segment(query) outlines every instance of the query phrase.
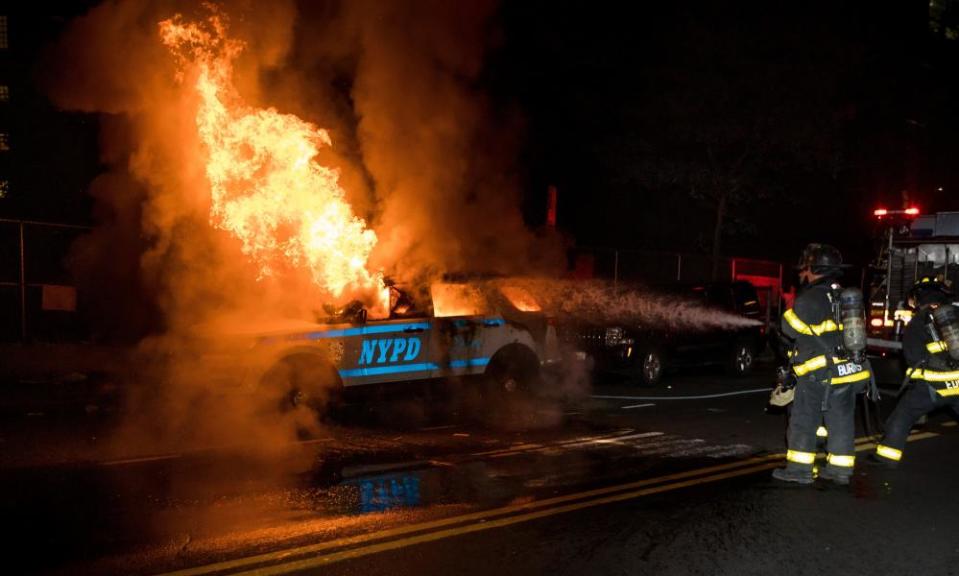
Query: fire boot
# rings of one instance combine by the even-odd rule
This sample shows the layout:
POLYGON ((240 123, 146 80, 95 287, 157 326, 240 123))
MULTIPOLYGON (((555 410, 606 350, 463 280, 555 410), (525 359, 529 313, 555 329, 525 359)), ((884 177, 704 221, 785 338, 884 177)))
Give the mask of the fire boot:
POLYGON ((811 469, 791 466, 788 465, 784 468, 778 468, 773 471, 772 476, 775 479, 786 482, 791 482, 805 485, 814 483, 814 477, 811 469))
POLYGON ((849 485, 852 474, 833 467, 827 466, 820 470, 818 478, 831 481, 838 485, 849 485))
POLYGON ((898 461, 881 455, 877 453, 871 453, 866 456, 867 463, 873 466, 891 469, 894 469, 898 467, 898 461))

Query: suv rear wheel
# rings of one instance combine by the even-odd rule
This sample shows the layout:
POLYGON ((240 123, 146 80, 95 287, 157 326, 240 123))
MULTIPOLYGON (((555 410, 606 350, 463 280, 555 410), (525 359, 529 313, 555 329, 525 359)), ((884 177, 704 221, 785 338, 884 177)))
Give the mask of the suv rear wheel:
POLYGON ((755 354, 754 347, 750 342, 744 341, 738 341, 734 346, 730 354, 729 364, 728 368, 730 373, 736 376, 745 376, 751 373, 753 369, 755 361, 755 354))
POLYGON ((487 368, 485 375, 486 395, 492 399, 507 399, 534 390, 539 373, 539 367, 537 357, 532 352, 524 347, 516 345, 510 345, 496 354, 487 368))
POLYGON ((635 359, 635 365, 638 369, 640 382, 644 385, 650 386, 654 386, 659 384, 662 378, 664 367, 664 359, 661 351, 657 348, 648 348, 640 352, 635 359))

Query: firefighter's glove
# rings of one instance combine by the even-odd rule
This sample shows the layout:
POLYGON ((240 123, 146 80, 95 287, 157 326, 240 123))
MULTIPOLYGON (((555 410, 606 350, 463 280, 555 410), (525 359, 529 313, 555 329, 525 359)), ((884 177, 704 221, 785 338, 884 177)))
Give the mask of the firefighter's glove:
POLYGON ((791 403, 793 399, 795 391, 794 386, 789 388, 784 388, 780 382, 772 391, 769 400, 769 404, 773 406, 784 407, 791 403))
POLYGON ((866 394, 866 398, 870 401, 874 403, 878 403, 881 399, 881 395, 877 384, 874 376, 871 375, 869 380, 867 381, 866 394))
POLYGON ((797 381, 795 373, 788 367, 779 367, 777 370, 777 387, 780 387, 785 390, 790 390, 796 387, 797 381))

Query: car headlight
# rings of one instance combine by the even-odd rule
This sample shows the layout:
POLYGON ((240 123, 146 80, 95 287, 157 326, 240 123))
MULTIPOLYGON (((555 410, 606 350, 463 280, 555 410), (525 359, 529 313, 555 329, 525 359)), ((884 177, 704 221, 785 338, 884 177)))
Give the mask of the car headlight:
POLYGON ((620 327, 610 327, 606 329, 605 336, 605 345, 609 347, 620 346, 624 341, 624 330, 620 327))

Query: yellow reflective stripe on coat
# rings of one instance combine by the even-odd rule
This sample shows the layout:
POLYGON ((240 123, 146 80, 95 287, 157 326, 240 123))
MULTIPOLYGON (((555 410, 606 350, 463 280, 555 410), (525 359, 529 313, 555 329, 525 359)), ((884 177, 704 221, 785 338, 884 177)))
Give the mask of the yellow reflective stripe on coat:
POLYGON ((945 389, 937 389, 936 391, 939 395, 944 397, 959 396, 959 388, 947 388, 945 389))
MULTIPOLYGON (((827 365, 827 360, 825 355, 821 355, 812 358, 803 363, 792 366, 794 373, 798 376, 803 376, 811 372, 825 368, 827 365)), ((831 384, 844 384, 862 381, 870 378, 870 373, 867 369, 853 374, 831 378, 831 384)), ((833 361, 836 365, 849 363, 849 359, 844 359, 833 357, 833 361)))
POLYGON ((824 438, 828 437, 828 430, 823 426, 819 426, 816 431, 816 436, 820 438, 824 438))
POLYGON ((940 353, 948 350, 948 344, 944 341, 936 341, 934 342, 930 342, 926 344, 927 351, 933 354, 940 353))
POLYGON ((802 464, 812 464, 815 462, 816 454, 812 452, 803 452, 791 450, 787 451, 786 459, 789 461, 802 464))
POLYGON ((946 382, 954 380, 959 380, 959 371, 936 371, 924 369, 911 370, 910 377, 914 379, 925 380, 931 382, 946 382))
POLYGON ((799 318, 793 309, 791 308, 784 311, 783 318, 793 329, 802 334, 809 335, 820 335, 824 333, 841 330, 842 326, 835 323, 834 319, 828 319, 818 324, 808 324, 799 318))
POLYGON ((812 329, 798 317, 792 308, 785 310, 783 318, 793 329, 802 334, 813 335, 812 329))
POLYGON ((835 385, 844 384, 862 381, 870 378, 870 373, 867 369, 854 374, 845 376, 835 377, 831 379, 830 384, 835 385))
POLYGON ((815 335, 820 335, 824 333, 837 331, 842 330, 842 324, 837 325, 832 319, 828 319, 821 323, 813 325, 809 325, 809 327, 815 335))
POLYGON ((827 363, 826 355, 821 355, 812 358, 800 364, 794 365, 793 368, 794 373, 798 376, 802 376, 816 370, 826 367, 827 363))
POLYGON ((902 451, 898 449, 880 444, 876 448, 876 454, 887 459, 892 460, 897 462, 901 460, 902 456, 902 451))
POLYGON ((850 468, 854 466, 855 460, 855 456, 849 455, 841 455, 829 454, 827 457, 827 463, 833 466, 840 467, 845 467, 850 468))

